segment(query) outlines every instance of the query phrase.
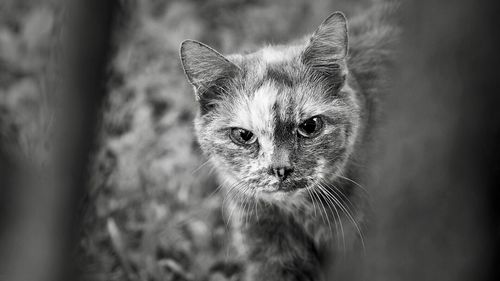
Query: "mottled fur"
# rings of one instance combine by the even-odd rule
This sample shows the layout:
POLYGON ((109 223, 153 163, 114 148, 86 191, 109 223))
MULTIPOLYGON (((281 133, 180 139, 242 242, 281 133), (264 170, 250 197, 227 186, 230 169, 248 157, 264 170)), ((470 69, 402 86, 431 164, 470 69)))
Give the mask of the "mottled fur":
POLYGON ((321 280, 321 263, 336 241, 344 241, 352 230, 361 235, 362 214, 358 209, 360 187, 353 181, 358 179, 359 172, 355 165, 364 161, 370 128, 374 126, 377 95, 381 95, 383 77, 390 62, 389 46, 397 29, 383 23, 382 16, 373 16, 368 24, 358 21, 348 36, 345 17, 340 13, 334 13, 324 21, 314 34, 308 38, 289 45, 268 46, 250 54, 223 56, 202 43, 189 40, 182 43, 181 58, 188 79, 194 87, 200 110, 194 124, 201 148, 215 167, 226 195, 226 206, 234 233, 234 240, 247 263, 245 280, 321 280), (300 123, 314 116, 321 116, 324 126, 320 134, 313 138, 301 137, 296 131, 300 123), (243 146, 233 142, 229 136, 231 128, 242 128, 250 131, 258 137, 255 143, 243 146), (292 172, 283 180, 271 172, 274 167, 289 167, 292 172))

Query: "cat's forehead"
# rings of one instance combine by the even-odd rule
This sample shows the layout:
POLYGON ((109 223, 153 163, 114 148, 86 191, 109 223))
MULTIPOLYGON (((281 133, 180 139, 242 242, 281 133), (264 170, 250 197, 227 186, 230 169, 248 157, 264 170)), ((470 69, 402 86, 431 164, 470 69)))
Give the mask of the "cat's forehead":
POLYGON ((268 132, 274 128, 274 124, 276 117, 276 109, 278 108, 277 103, 281 102, 283 103, 286 101, 280 101, 282 94, 280 94, 280 89, 272 83, 266 82, 252 92, 240 93, 234 103, 233 110, 235 126, 246 128, 262 134, 268 132))
POLYGON ((264 63, 269 64, 278 64, 291 61, 295 58, 299 57, 301 49, 297 47, 293 46, 271 46, 260 49, 255 55, 261 59, 264 63))
POLYGON ((306 118, 320 114, 326 109, 323 99, 319 93, 321 92, 320 85, 311 84, 308 79, 305 66, 299 60, 301 49, 291 46, 265 47, 257 52, 232 58, 242 68, 243 74, 237 88, 233 106, 234 125, 262 132, 270 132, 277 122, 297 123, 306 118))
POLYGON ((233 101, 232 112, 233 119, 231 120, 233 126, 246 128, 259 133, 264 134, 272 132, 278 123, 297 124, 303 120, 323 113, 328 110, 329 106, 315 96, 312 88, 306 84, 286 85, 272 79, 267 79, 260 84, 257 88, 249 90, 247 89, 241 89, 233 101))
POLYGON ((243 81, 248 87, 252 86, 257 87, 263 84, 266 80, 273 79, 281 80, 280 82, 290 84, 293 80, 297 80, 301 77, 296 77, 301 74, 299 69, 304 66, 297 60, 300 56, 301 49, 293 46, 269 46, 259 50, 256 52, 243 55, 236 55, 230 56, 231 60, 232 60, 239 65, 243 72, 243 81))

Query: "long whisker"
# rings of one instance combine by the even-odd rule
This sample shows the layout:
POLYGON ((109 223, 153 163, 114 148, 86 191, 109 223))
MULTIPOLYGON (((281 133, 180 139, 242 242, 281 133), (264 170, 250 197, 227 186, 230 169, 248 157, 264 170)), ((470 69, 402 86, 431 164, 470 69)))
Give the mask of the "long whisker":
POLYGON ((337 196, 340 196, 338 192, 344 196, 344 198, 348 199, 344 194, 340 192, 337 187, 333 186, 336 189, 328 189, 334 192, 334 194, 330 193, 331 197, 338 205, 341 209, 348 217, 351 222, 352 222, 358 233, 362 244, 363 250, 365 253, 365 247, 364 238, 361 230, 350 211, 350 209, 347 205, 347 208, 337 196))
POLYGON ((320 207, 319 208, 320 204, 320 200, 314 189, 311 189, 311 193, 315 199, 316 200, 317 200, 318 211, 323 222, 326 223, 325 219, 324 219, 322 211, 320 207))
MULTIPOLYGON (((348 181, 352 183, 357 187, 361 189, 368 198, 369 198, 369 194, 367 190, 360 184, 352 179, 349 178, 341 174, 339 170, 338 173, 335 173, 335 177, 336 176, 343 179, 348 181)), ((326 161, 325 164, 332 163, 338 160, 338 158, 334 158, 326 161)))
POLYGON ((315 201, 312 195, 311 191, 309 187, 306 187, 306 190, 311 200, 313 207, 313 209, 315 217, 317 217, 317 212, 316 210, 315 201))
POLYGON ((219 184, 206 198, 207 199, 211 199, 211 197, 218 193, 222 188, 223 186, 223 184, 219 184))
POLYGON ((249 200, 246 194, 248 191, 248 189, 246 187, 242 192, 243 195, 242 198, 244 202, 243 205, 243 221, 245 225, 246 223, 247 225, 248 221, 249 210, 247 210, 249 207, 249 200))
MULTIPOLYGON (((228 187, 227 184, 227 180, 226 180, 217 188, 223 187, 227 186, 226 193, 224 197, 223 195, 222 208, 222 216, 225 217, 224 213, 226 201, 233 202, 235 202, 232 200, 238 201, 238 203, 241 197, 240 192, 237 190, 239 189, 245 184, 242 180, 235 183, 229 186, 228 187)), ((233 215, 234 215, 234 212, 237 212, 237 208, 231 208, 229 215, 226 220, 225 223, 226 228, 229 229, 229 224, 233 215)), ((230 247, 227 247, 226 246, 227 250, 225 254, 225 261, 227 262, 229 258, 229 253, 230 247)))
POLYGON ((209 159, 205 161, 194 170, 193 170, 191 174, 194 174, 200 170, 208 164, 210 163, 210 159, 209 159))
MULTIPOLYGON (((223 197, 222 205, 224 206, 227 199, 232 197, 234 195, 231 192, 241 184, 241 182, 236 182, 236 183, 232 185, 227 187, 226 189, 226 193, 223 197)), ((225 182, 220 185, 221 188, 225 186, 226 186, 227 182, 226 184, 227 181, 223 181, 225 182)))
POLYGON ((259 205, 257 201, 256 193, 258 192, 254 191, 252 195, 252 196, 254 203, 254 207, 255 215, 258 223, 259 219, 258 210, 258 205, 259 205))
POLYGON ((367 190, 361 185, 357 182, 347 177, 340 174, 337 174, 338 177, 346 180, 352 183, 356 186, 360 188, 361 190, 365 192, 365 193, 369 198, 369 194, 367 190))
POLYGON ((356 209, 356 205, 343 193, 341 189, 336 186, 337 185, 332 184, 331 186, 329 185, 327 186, 335 188, 334 189, 333 192, 337 191, 340 197, 342 197, 342 200, 340 201, 347 201, 347 204, 345 205, 352 214, 355 213, 351 210, 356 209), (349 207, 349 206, 353 208, 352 209, 350 208, 349 207))
MULTIPOLYGON (((239 201, 241 196, 238 191, 235 191, 240 188, 244 183, 243 181, 239 181, 227 189, 227 193, 223 200, 222 205, 224 206, 225 202, 227 201, 231 202, 232 201, 239 201)), ((230 213, 228 217, 227 218, 226 224, 226 228, 229 228, 229 223, 234 212, 235 212, 235 208, 232 208, 230 213)), ((224 207, 223 210, 225 209, 224 207)))
MULTIPOLYGON (((230 223, 235 212, 237 212, 236 209, 238 209, 234 207, 232 208, 231 209, 229 215, 227 218, 226 225, 227 228, 229 228, 229 223, 230 223)), ((231 197, 233 198, 229 201, 231 202, 234 199, 241 200, 239 199, 240 195, 239 192, 233 192, 231 197)))
MULTIPOLYGON (((325 197, 329 202, 331 204, 328 204, 329 208, 333 207, 334 209, 334 211, 338 219, 342 236, 342 241, 344 253, 344 256, 346 252, 345 239, 344 230, 342 222, 342 220, 335 204, 330 197, 328 193, 325 189, 327 189, 319 182, 318 181, 318 186, 323 193, 325 193, 325 197)), ((338 236, 338 226, 336 222, 336 226, 337 238, 338 236)))
MULTIPOLYGON (((320 198, 323 198, 324 200, 324 195, 321 193, 316 193, 314 189, 313 192, 317 195, 319 199, 318 203, 322 208, 325 214, 325 215, 329 230, 330 230, 331 234, 333 234, 328 214, 325 207, 320 198)), ((321 208, 320 209, 321 212, 321 208)))

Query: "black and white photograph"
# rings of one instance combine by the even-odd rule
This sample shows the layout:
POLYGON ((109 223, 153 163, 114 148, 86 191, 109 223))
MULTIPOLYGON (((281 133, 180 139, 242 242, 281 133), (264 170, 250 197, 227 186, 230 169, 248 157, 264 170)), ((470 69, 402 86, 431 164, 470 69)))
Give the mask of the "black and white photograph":
POLYGON ((436 281, 500 281, 500 10, 494 1, 469 0, 0 0, 0 281, 436 281))

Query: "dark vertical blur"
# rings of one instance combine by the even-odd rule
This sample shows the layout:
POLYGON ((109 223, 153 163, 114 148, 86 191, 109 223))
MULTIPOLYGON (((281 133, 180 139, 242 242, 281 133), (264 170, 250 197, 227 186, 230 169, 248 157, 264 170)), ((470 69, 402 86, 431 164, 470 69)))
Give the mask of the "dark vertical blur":
MULTIPOLYGON (((68 44, 68 82, 67 87, 68 91, 67 104, 68 108, 62 110, 64 119, 70 117, 69 122, 61 121, 64 142, 61 146, 60 155, 61 170, 68 176, 66 185, 71 191, 67 193, 67 200, 62 209, 68 214, 63 217, 63 222, 67 222, 65 232, 69 238, 67 254, 69 258, 73 257, 76 245, 81 239, 80 234, 84 209, 87 204, 86 198, 90 175, 90 157, 95 145, 99 119, 101 115, 102 103, 107 92, 107 82, 112 54, 112 47, 114 31, 114 20, 119 7, 119 0, 86 0, 82 1, 75 1, 69 12, 69 21, 72 25, 68 29, 69 33, 65 39, 68 44)), ((62 273, 60 280, 76 280, 72 269, 77 265, 71 264, 71 259, 67 259, 68 263, 65 268, 69 269, 62 273)))
POLYGON ((54 148, 51 153, 49 162, 38 166, 34 158, 12 157, 18 149, 7 140, 0 139, 0 181, 2 201, 2 207, 8 209, 8 214, 2 213, 6 230, 1 232, 0 241, 0 280, 75 280, 72 261, 74 254, 74 247, 79 240, 79 229, 81 225, 81 207, 85 197, 89 175, 88 170, 90 154, 93 148, 101 104, 106 93, 107 70, 110 58, 114 15, 118 5, 118 1, 83 0, 66 3, 67 15, 61 44, 62 60, 58 62, 62 70, 61 85, 52 88, 58 93, 50 93, 54 100, 50 108, 54 118, 52 137, 49 141, 54 148))
POLYGON ((475 280, 498 280, 499 196, 498 188, 499 161, 499 79, 498 72, 500 43, 498 28, 500 24, 499 9, 491 1, 421 0, 404 3, 402 15, 404 32, 401 49, 401 59, 395 77, 395 88, 389 97, 386 110, 387 126, 379 133, 380 145, 370 168, 370 175, 365 182, 372 196, 374 220, 367 239, 368 245, 365 258, 346 261, 339 275, 345 280, 475 280))

